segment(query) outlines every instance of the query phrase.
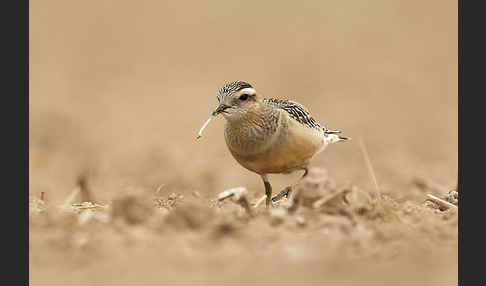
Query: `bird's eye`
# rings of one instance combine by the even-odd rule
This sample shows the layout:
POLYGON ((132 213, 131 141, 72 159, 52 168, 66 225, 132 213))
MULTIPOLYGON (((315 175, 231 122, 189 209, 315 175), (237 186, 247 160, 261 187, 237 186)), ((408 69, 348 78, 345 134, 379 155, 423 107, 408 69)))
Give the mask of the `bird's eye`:
POLYGON ((243 101, 244 101, 248 99, 248 94, 244 94, 240 96, 239 99, 243 101))

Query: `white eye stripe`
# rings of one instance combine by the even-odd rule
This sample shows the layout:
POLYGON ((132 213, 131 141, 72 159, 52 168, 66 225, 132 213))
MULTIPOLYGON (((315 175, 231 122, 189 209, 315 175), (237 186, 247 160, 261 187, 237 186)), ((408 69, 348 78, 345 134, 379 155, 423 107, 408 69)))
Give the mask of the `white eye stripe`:
POLYGON ((247 94, 251 96, 252 96, 256 94, 256 90, 252 88, 246 88, 242 89, 238 92, 240 95, 247 94))

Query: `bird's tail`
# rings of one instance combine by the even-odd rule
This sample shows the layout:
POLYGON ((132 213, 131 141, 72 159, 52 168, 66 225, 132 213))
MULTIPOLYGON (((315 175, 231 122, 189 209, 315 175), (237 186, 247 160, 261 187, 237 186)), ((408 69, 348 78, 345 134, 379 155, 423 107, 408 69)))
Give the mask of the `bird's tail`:
POLYGON ((341 132, 342 131, 336 130, 330 130, 324 129, 324 132, 327 134, 340 134, 341 132))
POLYGON ((328 143, 333 143, 341 141, 351 140, 351 138, 339 136, 338 134, 342 133, 341 132, 340 130, 331 130, 327 129, 325 125, 321 124, 320 125, 327 139, 328 143))
POLYGON ((338 135, 336 135, 341 133, 341 131, 335 130, 324 130, 324 132, 327 136, 329 143, 335 143, 341 141, 351 140, 351 138, 347 137, 343 137, 338 135))
POLYGON ((329 143, 334 143, 342 141, 350 140, 351 138, 339 136, 340 135, 331 134, 327 136, 328 138, 329 143))

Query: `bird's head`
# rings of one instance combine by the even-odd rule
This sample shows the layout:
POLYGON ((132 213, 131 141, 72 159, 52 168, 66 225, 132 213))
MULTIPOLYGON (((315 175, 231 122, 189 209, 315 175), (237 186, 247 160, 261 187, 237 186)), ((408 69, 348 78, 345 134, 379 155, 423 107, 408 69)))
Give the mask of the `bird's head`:
POLYGON ((214 116, 221 114, 227 119, 235 118, 245 114, 249 111, 257 108, 261 100, 261 99, 257 94, 255 89, 248 83, 241 81, 236 81, 224 85, 219 91, 217 98, 219 102, 219 104, 215 111, 211 114, 214 116))

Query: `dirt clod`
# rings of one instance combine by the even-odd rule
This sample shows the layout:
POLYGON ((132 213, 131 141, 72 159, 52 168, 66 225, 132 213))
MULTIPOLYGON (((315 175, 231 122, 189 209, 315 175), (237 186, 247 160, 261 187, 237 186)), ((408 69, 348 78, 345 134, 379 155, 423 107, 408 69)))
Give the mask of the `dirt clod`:
POLYGON ((130 195, 118 198, 113 201, 112 213, 113 219, 122 219, 130 224, 139 224, 143 222, 149 218, 153 214, 154 210, 153 206, 147 198, 130 195))

